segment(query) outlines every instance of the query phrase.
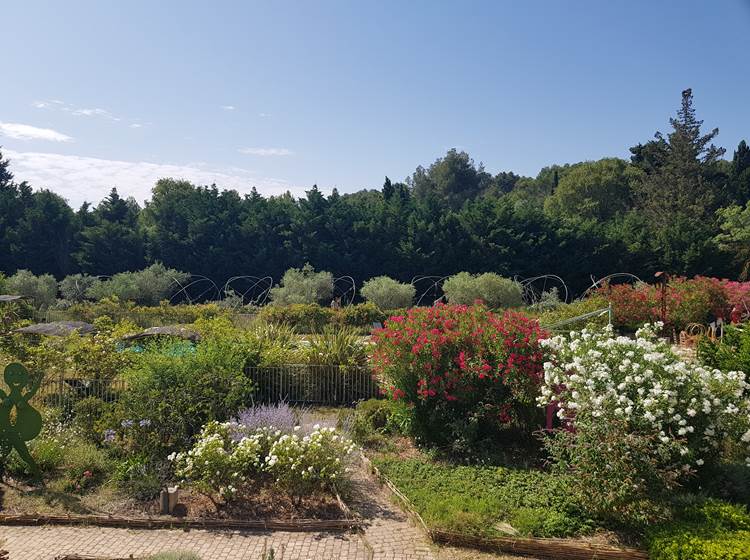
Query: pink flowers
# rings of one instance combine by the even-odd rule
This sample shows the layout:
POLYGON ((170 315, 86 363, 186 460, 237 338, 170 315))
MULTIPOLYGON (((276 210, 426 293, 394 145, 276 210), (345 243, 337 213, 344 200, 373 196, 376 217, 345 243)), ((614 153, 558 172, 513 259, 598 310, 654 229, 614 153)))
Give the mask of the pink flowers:
POLYGON ((386 322, 384 328, 374 333, 375 348, 371 360, 375 371, 393 384, 388 392, 394 398, 415 405, 435 406, 427 403, 444 403, 450 406, 480 406, 487 410, 495 410, 494 418, 501 423, 510 422, 513 407, 527 402, 532 407, 542 376, 543 353, 538 340, 547 337, 536 322, 519 313, 507 312, 500 317, 481 305, 438 305, 430 308, 413 308, 404 316, 393 317, 386 322))
MULTIPOLYGON (((715 278, 697 276, 692 279, 681 277, 674 277, 669 281, 666 292, 666 326, 681 330, 691 323, 704 324, 720 317, 725 321, 738 322, 750 318, 750 282, 737 282, 715 278)), ((659 286, 647 284, 605 286, 599 290, 600 294, 607 298, 612 305, 615 324, 635 329, 644 323, 662 320, 662 292, 659 286)))

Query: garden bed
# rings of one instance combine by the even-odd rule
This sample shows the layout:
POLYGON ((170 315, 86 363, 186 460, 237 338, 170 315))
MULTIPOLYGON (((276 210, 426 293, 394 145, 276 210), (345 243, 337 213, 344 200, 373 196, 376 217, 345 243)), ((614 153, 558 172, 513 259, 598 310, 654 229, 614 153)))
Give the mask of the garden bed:
POLYGON ((355 520, 334 520, 300 519, 287 521, 271 520, 211 519, 167 518, 163 517, 155 518, 135 518, 114 516, 80 515, 57 516, 51 515, 0 515, 0 525, 23 526, 75 525, 135 529, 185 529, 256 530, 293 532, 346 531, 361 527, 361 523, 355 520))
POLYGON ((673 521, 651 525, 645 532, 625 530, 607 530, 596 520, 588 519, 573 497, 566 492, 566 480, 562 476, 526 466, 463 465, 442 458, 439 453, 419 451, 407 438, 391 437, 386 452, 370 451, 366 462, 400 505, 436 544, 553 559, 645 559, 728 558, 743 560, 750 558, 750 517, 745 509, 697 495, 684 494, 686 506, 675 508, 673 521))
POLYGON ((217 509, 208 497, 186 488, 179 489, 179 502, 174 515, 160 515, 159 500, 140 501, 127 497, 107 484, 83 494, 57 491, 55 482, 40 488, 28 486, 20 482, 10 481, 1 486, 3 494, 1 515, 37 515, 62 516, 77 515, 110 516, 174 520, 175 518, 201 520, 211 519, 232 520, 289 521, 298 519, 337 520, 346 519, 346 513, 334 495, 317 494, 306 497, 299 506, 294 504, 289 496, 266 487, 257 487, 252 494, 252 498, 236 500, 217 509))
MULTIPOLYGON (((648 553, 637 548, 616 546, 620 542, 610 533, 601 531, 591 537, 571 539, 537 538, 508 535, 514 528, 508 523, 481 523, 471 526, 470 515, 481 511, 481 515, 491 518, 493 514, 479 504, 482 489, 491 494, 492 490, 479 475, 475 489, 464 487, 460 493, 447 482, 428 479, 414 479, 410 483, 399 477, 400 484, 409 494, 418 495, 420 487, 428 488, 440 504, 441 513, 450 518, 448 522, 425 522, 419 510, 434 514, 424 500, 420 500, 422 507, 417 507, 401 489, 373 463, 366 459, 375 475, 385 484, 401 505, 434 542, 443 545, 473 548, 490 552, 506 552, 543 558, 584 560, 595 559, 648 559, 648 553), (444 489, 443 495, 434 491, 436 485, 444 489), (452 523, 456 521, 468 524, 455 527, 452 523), (461 514, 468 514, 467 519, 461 520, 461 514), (446 497, 453 507, 444 501, 446 497), (453 494, 448 496, 453 489, 453 494)), ((375 461, 388 472, 391 462, 382 458, 375 461)), ((521 500, 526 497, 518 495, 521 500)))
POLYGON ((178 505, 173 515, 160 515, 158 500, 137 501, 124 495, 107 484, 85 494, 73 494, 55 490, 55 483, 37 489, 12 480, 1 486, 3 495, 0 524, 22 525, 39 524, 84 524, 102 526, 141 528, 183 527, 204 528, 212 527, 253 529, 302 530, 348 529, 358 524, 350 518, 348 509, 335 495, 317 494, 306 497, 300 505, 293 504, 289 496, 266 487, 259 487, 246 499, 236 500, 217 509, 209 498, 189 489, 180 489, 178 505))

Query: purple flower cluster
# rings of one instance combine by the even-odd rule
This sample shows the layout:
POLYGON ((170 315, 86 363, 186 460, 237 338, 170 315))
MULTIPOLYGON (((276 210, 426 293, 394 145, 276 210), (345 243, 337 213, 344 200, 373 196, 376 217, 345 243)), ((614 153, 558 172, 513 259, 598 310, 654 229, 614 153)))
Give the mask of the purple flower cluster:
POLYGON ((237 439, 241 438, 243 434, 251 433, 262 428, 274 428, 285 433, 289 433, 293 432, 295 426, 298 424, 297 417, 293 409, 285 402, 268 405, 257 405, 239 412, 238 416, 231 421, 236 427, 233 431, 233 437, 237 439))
MULTIPOLYGON (((121 422, 121 428, 128 429, 134 426, 135 422, 130 419, 126 419, 121 422)), ((144 428, 148 428, 151 424, 151 419, 142 419, 138 421, 139 427, 144 428)))

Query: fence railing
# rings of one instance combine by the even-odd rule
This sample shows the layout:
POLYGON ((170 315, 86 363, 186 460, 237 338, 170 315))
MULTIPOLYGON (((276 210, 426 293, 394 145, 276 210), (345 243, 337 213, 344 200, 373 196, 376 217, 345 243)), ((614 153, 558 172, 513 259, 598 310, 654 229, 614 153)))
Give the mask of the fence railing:
POLYGON ((612 310, 611 305, 609 307, 603 308, 568 319, 559 322, 551 325, 541 325, 546 329, 550 331, 558 331, 565 327, 572 324, 591 319, 596 319, 605 316, 607 317, 607 324, 612 324, 612 310))
POLYGON ((266 403, 284 401, 292 403, 326 405, 347 405, 363 399, 375 398, 379 396, 379 385, 370 368, 361 366, 351 366, 335 365, 331 366, 311 365, 284 365, 275 367, 249 367, 246 371, 255 384, 254 399, 258 402, 266 403))
MULTIPOLYGON (((108 402, 114 402, 118 400, 120 394, 126 387, 125 381, 118 379, 111 380, 97 379, 87 379, 59 376, 44 378, 38 390, 31 400, 31 404, 39 404, 48 406, 65 407, 88 397, 95 397, 108 402)), ((0 388, 7 394, 10 390, 4 382, 0 382, 0 388)))
MULTIPOLYGON (((253 400, 257 403, 270 403, 284 401, 295 404, 330 405, 349 405, 364 399, 376 398, 380 396, 378 381, 369 367, 335 365, 329 366, 292 364, 273 367, 248 367, 245 372, 254 382, 253 400)), ((109 402, 116 402, 128 385, 123 379, 86 379, 62 375, 45 377, 32 400, 32 404, 60 407, 70 406, 86 397, 93 397, 109 402)), ((8 394, 9 388, 0 379, 0 388, 8 394)))

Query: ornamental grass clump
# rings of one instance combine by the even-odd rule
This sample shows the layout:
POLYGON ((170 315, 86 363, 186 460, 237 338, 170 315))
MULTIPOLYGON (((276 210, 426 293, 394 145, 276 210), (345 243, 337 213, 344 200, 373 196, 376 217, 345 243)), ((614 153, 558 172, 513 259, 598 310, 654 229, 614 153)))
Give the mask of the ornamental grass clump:
POLYGON ((385 379, 385 390, 392 398, 407 403, 412 416, 410 424, 418 438, 428 444, 449 447, 451 451, 461 454, 486 448, 485 442, 502 434, 511 434, 510 428, 517 428, 519 433, 528 432, 538 425, 539 415, 535 402, 543 374, 543 349, 539 341, 546 335, 537 322, 519 313, 494 314, 482 305, 439 305, 429 308, 412 308, 407 314, 392 317, 372 335, 375 345, 371 360, 375 372, 385 379))
POLYGON ((538 404, 556 406, 562 427, 543 437, 553 462, 559 470, 574 473, 580 492, 589 498, 584 502, 600 517, 624 524, 645 524, 668 514, 659 502, 692 475, 721 458, 722 443, 726 440, 742 441, 747 449, 747 462, 750 467, 750 402, 744 394, 748 386, 744 372, 725 372, 682 361, 672 352, 670 346, 656 336, 657 323, 638 330, 635 338, 615 337, 610 328, 580 331, 542 341, 553 357, 544 364, 544 379, 538 404))
POLYGON ((726 370, 738 370, 750 372, 750 325, 741 326, 731 325, 724 328, 723 336, 715 339, 704 335, 699 340, 697 347, 697 358, 708 367, 726 370))

